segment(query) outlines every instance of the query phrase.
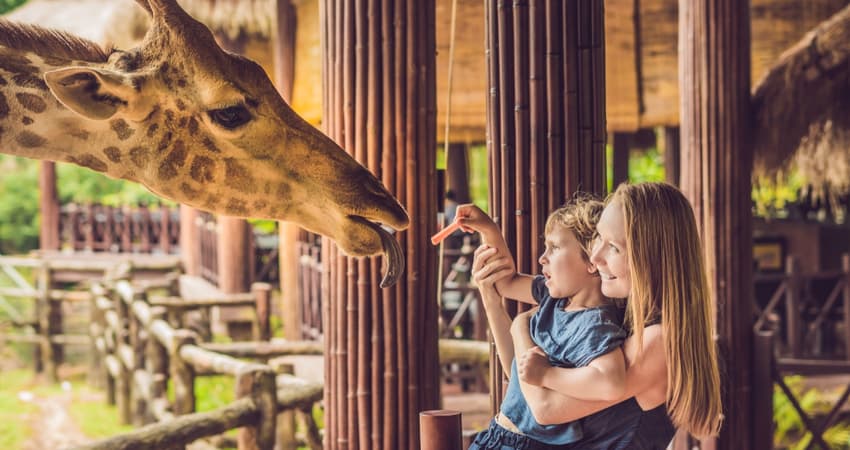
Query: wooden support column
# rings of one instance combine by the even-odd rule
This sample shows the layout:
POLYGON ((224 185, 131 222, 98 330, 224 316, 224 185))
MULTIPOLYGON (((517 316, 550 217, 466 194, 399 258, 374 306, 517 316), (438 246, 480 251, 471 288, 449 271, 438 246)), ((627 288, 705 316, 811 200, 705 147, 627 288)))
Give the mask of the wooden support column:
MULTIPOLYGON (((488 147, 490 155, 490 214, 499 224, 509 246, 516 258, 518 270, 528 273, 538 272, 537 260, 543 249, 542 237, 546 216, 578 191, 603 194, 605 187, 605 104, 604 17, 602 0, 548 1, 521 1, 511 2, 487 0, 485 4, 485 39, 489 93, 487 105, 488 117, 488 147)), ((491 378, 496 384, 490 387, 494 413, 501 403, 503 388, 499 381, 504 378, 493 348, 491 378)), ((510 301, 509 310, 517 311, 516 305, 510 301)))
POLYGON ((344 257, 328 239, 323 241, 322 260, 325 267, 322 283, 325 365, 326 449, 379 449, 394 450, 419 448, 418 412, 438 407, 439 379, 437 343, 436 252, 426 238, 436 230, 437 200, 436 174, 435 15, 435 0, 321 0, 320 9, 322 35, 324 111, 323 122, 326 132, 380 179, 388 189, 406 207, 412 221, 409 229, 396 234, 405 253, 406 268, 401 280, 391 288, 379 289, 381 258, 354 259, 344 257))
POLYGON ((663 129, 663 153, 665 172, 665 182, 678 186, 680 183, 681 161, 680 152, 681 154, 681 140, 679 127, 675 126, 665 126, 663 129))
POLYGON ((470 192, 468 170, 468 145, 461 143, 451 143, 448 147, 446 158, 446 169, 447 191, 452 191, 455 196, 455 201, 459 204, 469 203, 471 201, 470 192))
POLYGON ((679 63, 682 158, 681 187, 693 205, 704 242, 710 284, 716 302, 718 339, 723 377, 723 406, 725 417, 720 436, 713 445, 721 449, 753 448, 753 395, 751 382, 753 334, 752 328, 752 237, 751 196, 752 146, 748 138, 751 129, 750 98, 750 36, 749 3, 736 0, 679 0, 679 36, 688 36, 679 40, 679 63))
POLYGON ((42 161, 40 166, 39 179, 40 224, 40 250, 60 250, 60 245, 59 225, 60 211, 60 207, 56 183, 56 170, 54 162, 46 161, 42 161))
POLYGON ((186 275, 201 276, 201 257, 200 252, 201 246, 200 237, 200 233, 196 222, 198 218, 198 210, 186 205, 180 204, 180 240, 179 245, 181 258, 186 275))
POLYGON ((224 293, 240 293, 247 292, 251 281, 246 268, 250 266, 248 258, 252 257, 251 253, 253 249, 249 236, 250 226, 245 219, 223 216, 218 216, 218 250, 217 254, 218 268, 218 287, 224 293))
POLYGON ((614 132, 612 146, 613 154, 612 156, 613 162, 612 192, 620 184, 629 180, 629 167, 630 139, 628 133, 618 132, 614 132))
MULTIPOLYGON (((281 294, 281 313, 285 338, 293 340, 301 339, 301 309, 299 277, 299 227, 289 222, 279 222, 279 279, 281 294)), ((277 0, 277 32, 274 42, 275 83, 283 99, 291 104, 295 73, 295 55, 297 18, 296 11, 290 0, 277 0)))

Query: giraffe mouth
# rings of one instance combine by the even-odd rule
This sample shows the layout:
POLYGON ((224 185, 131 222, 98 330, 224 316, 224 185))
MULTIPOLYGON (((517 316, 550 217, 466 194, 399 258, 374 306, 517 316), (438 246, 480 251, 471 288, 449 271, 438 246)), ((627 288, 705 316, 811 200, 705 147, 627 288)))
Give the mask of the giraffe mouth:
POLYGON ((349 218, 354 221, 370 228, 379 235, 381 242, 386 263, 384 267, 383 277, 379 287, 383 288, 387 288, 395 285, 400 278, 405 266, 405 262, 403 253, 399 243, 382 225, 368 220, 360 216, 351 215, 349 218))

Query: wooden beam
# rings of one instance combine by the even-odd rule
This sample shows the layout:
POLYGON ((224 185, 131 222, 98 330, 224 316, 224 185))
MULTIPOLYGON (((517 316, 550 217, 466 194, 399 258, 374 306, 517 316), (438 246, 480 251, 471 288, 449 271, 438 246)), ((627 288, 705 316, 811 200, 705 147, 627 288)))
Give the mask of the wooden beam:
POLYGON ((40 250, 60 250, 59 222, 60 208, 56 182, 56 170, 55 163, 50 161, 42 161, 40 166, 39 177, 40 228, 40 250))

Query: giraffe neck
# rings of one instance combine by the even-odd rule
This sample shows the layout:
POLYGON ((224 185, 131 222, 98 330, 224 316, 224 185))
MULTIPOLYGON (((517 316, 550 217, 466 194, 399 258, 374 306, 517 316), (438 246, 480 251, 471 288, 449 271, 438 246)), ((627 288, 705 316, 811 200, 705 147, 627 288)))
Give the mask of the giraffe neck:
POLYGON ((0 47, 0 152, 35 159, 74 163, 117 177, 126 177, 119 166, 111 163, 120 158, 120 152, 114 142, 123 138, 127 140, 131 131, 127 123, 119 119, 112 121, 97 121, 84 118, 70 111, 52 95, 43 79, 44 72, 70 65, 91 65, 92 63, 71 61, 0 47))

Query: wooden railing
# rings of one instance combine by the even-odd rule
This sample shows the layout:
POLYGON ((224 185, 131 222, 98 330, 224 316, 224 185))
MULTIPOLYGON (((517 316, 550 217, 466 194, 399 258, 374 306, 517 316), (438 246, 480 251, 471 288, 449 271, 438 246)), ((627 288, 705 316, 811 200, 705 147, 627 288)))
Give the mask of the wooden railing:
POLYGON ((781 352, 795 358, 806 356, 829 357, 841 357, 850 360, 850 255, 844 254, 842 258, 842 269, 804 275, 796 257, 790 256, 786 259, 785 272, 777 274, 758 274, 754 276, 754 282, 757 289, 761 286, 775 286, 766 304, 754 303, 756 319, 754 326, 754 331, 763 331, 776 328, 782 338, 781 352), (834 328, 843 351, 830 354, 823 350, 824 345, 819 345, 825 335, 834 328), (780 323, 772 324, 777 318, 780 323), (841 333, 836 332, 841 327, 841 333))
MULTIPOLYGON (((272 449, 277 438, 276 425, 278 412, 298 411, 307 425, 307 444, 312 448, 321 448, 321 440, 312 417, 312 406, 322 398, 322 384, 298 379, 290 375, 276 373, 271 365, 245 361, 211 350, 191 331, 174 327, 170 322, 188 308, 244 304, 244 299, 196 300, 190 305, 181 305, 174 297, 154 298, 145 291, 135 289, 128 281, 118 281, 112 288, 97 284, 93 286, 91 331, 102 366, 108 401, 117 405, 122 422, 145 426, 135 431, 81 447, 87 449, 144 448, 173 448, 241 426, 237 442, 238 449, 272 449), (195 413, 195 377, 211 374, 232 375, 236 380, 236 401, 213 412, 195 413), (174 403, 167 400, 166 387, 170 379, 173 385, 174 403)), ((258 309, 267 309, 267 287, 254 290, 261 305, 258 309)), ((258 336, 268 338, 268 327, 259 325, 258 336)))
MULTIPOLYGON (((276 233, 266 234, 257 234, 253 232, 249 235, 250 240, 249 245, 252 250, 249 271, 252 277, 250 282, 265 282, 273 284, 279 282, 279 241, 276 233)), ((197 227, 200 244, 200 276, 218 286, 218 233, 217 220, 215 216, 206 212, 199 212, 194 225, 197 227)))
POLYGON ((64 345, 92 345, 88 334, 70 334, 64 332, 63 319, 63 304, 87 302, 92 299, 89 291, 55 289, 55 279, 68 279, 63 274, 70 272, 88 272, 97 273, 99 277, 128 276, 135 271, 145 271, 149 276, 152 272, 173 273, 169 278, 160 276, 161 282, 173 283, 180 268, 173 260, 152 261, 137 267, 129 263, 120 263, 81 259, 77 260, 50 259, 23 257, 0 257, 0 269, 8 279, 13 281, 14 287, 0 287, 0 303, 11 320, 11 333, 0 333, 0 341, 29 343, 34 345, 35 372, 45 372, 49 381, 54 382, 58 379, 57 368, 63 361, 64 345), (32 314, 20 311, 7 301, 7 297, 32 302, 32 314), (25 276, 21 276, 18 269, 29 271, 36 283, 30 283, 25 276))
POLYGON ((152 208, 145 205, 115 207, 98 204, 79 205, 73 203, 62 206, 60 213, 60 238, 62 247, 80 251, 92 251, 122 253, 175 253, 179 245, 179 208, 160 205, 152 208))
POLYGON ((321 237, 312 233, 302 232, 299 237, 299 279, 301 284, 300 288, 301 334, 303 339, 314 340, 320 339, 323 333, 322 314, 322 295, 321 280, 323 269, 321 257, 321 237))

